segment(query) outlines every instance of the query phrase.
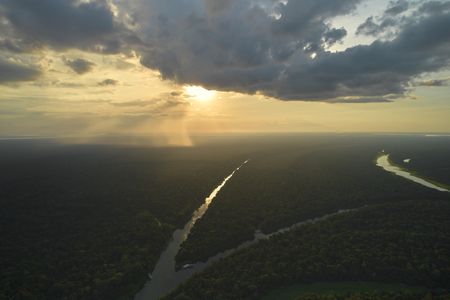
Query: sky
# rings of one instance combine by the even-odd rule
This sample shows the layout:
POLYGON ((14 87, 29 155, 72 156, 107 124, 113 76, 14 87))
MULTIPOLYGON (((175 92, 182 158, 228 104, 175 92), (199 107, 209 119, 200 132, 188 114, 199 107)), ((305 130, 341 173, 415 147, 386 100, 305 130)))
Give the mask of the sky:
POLYGON ((197 0, 0 0, 0 137, 71 137, 88 138, 107 135, 142 136, 164 136, 164 143, 176 145, 189 144, 191 135, 200 134, 284 132, 395 132, 450 133, 450 1, 438 0, 197 0))

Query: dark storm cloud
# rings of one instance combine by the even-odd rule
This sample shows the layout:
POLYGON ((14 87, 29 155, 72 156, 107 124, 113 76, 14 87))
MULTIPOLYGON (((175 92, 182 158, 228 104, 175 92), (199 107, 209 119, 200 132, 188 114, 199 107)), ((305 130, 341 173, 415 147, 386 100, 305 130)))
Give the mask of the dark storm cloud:
POLYGON ((419 9, 418 8, 418 13, 435 14, 450 10, 450 2, 448 1, 426 1, 428 2, 423 3, 419 9))
POLYGON ((365 29, 367 34, 378 34, 392 28, 390 38, 377 40, 371 44, 352 47, 342 52, 329 52, 326 48, 345 37, 347 31, 342 28, 331 28, 329 20, 334 17, 351 13, 360 1, 289 1, 285 4, 278 1, 259 1, 231 0, 221 4, 208 0, 205 10, 204 1, 186 0, 176 7, 173 1, 152 0, 144 3, 140 6, 149 21, 141 33, 149 46, 143 53, 142 64, 150 68, 159 70, 164 78, 183 83, 203 85, 208 88, 253 94, 258 93, 284 100, 316 100, 325 101, 345 97, 360 97, 362 101, 373 102, 375 98, 385 102, 385 96, 402 97, 411 90, 414 78, 424 73, 438 71, 448 68, 450 56, 450 15, 448 11, 427 9, 427 13, 419 13, 420 9, 424 10, 428 1, 417 2, 414 7, 415 13, 399 16, 411 10, 408 1, 391 1, 385 11, 380 24, 369 18, 365 29))
POLYGON ((0 50, 6 51, 14 53, 23 53, 24 51, 21 45, 9 39, 3 39, 1 40, 0 41, 0 50))
POLYGON ((216 4, 209 0, 206 10, 203 1, 183 1, 179 2, 156 0, 143 2, 141 8, 142 16, 137 15, 138 20, 145 20, 149 22, 143 29, 144 40, 149 44, 148 50, 143 52, 142 64, 150 68, 158 69, 164 78, 186 83, 205 85, 215 89, 254 93, 266 89, 271 89, 289 65, 296 61, 303 60, 307 62, 311 53, 324 51, 325 47, 336 42, 345 36, 346 30, 333 28, 328 24, 328 19, 334 16, 350 13, 359 1, 354 0, 336 1, 291 1, 286 4, 270 0, 257 2, 242 0, 231 0, 224 4, 216 4))
POLYGON ((366 19, 364 23, 360 24, 356 33, 360 35, 363 35, 379 37, 381 36, 390 37, 397 31, 401 31, 404 27, 409 25, 412 19, 419 19, 426 16, 441 14, 450 11, 450 1, 445 0, 443 1, 437 1, 433 0, 429 1, 425 0, 412 1, 408 0, 397 0, 395 1, 390 1, 388 8, 385 10, 381 16, 371 16, 366 19), (412 12, 412 16, 408 16, 408 12, 412 12))
POLYGON ((69 59, 63 58, 63 62, 75 72, 80 75, 87 73, 91 71, 95 65, 94 63, 83 59, 77 58, 79 59, 69 59))
POLYGON ((406 0, 397 0, 395 1, 390 1, 389 7, 386 9, 385 14, 388 15, 395 16, 404 12, 410 7, 409 2, 406 0))
POLYGON ((419 86, 436 87, 449 86, 450 84, 450 78, 447 78, 443 79, 435 79, 422 81, 416 82, 416 85, 419 86))
POLYGON ((286 33, 304 33, 308 31, 311 33, 315 33, 322 28, 326 27, 325 22, 330 17, 347 14, 355 9, 360 0, 342 0, 338 1, 320 0, 304 0, 300 1, 288 1, 286 4, 280 3, 276 9, 279 13, 281 17, 272 24, 276 31, 286 33))
MULTIPOLYGON (((342 98, 365 102, 401 97, 408 93, 420 75, 449 68, 450 55, 450 6, 448 1, 428 0, 409 1, 403 0, 392 0, 381 15, 368 18, 358 29, 358 33, 372 36, 376 39, 372 44, 355 46, 341 52, 330 52, 328 48, 346 38, 346 28, 333 28, 332 18, 352 13, 362 0, 292 0, 288 1, 270 0, 113 0, 120 10, 116 16, 106 0, 77 1, 73 0, 0 0, 0 14, 9 21, 7 34, 2 37, 0 47, 6 51, 20 53, 26 44, 29 50, 41 44, 57 49, 76 48, 84 50, 111 53, 136 51, 141 57, 141 63, 145 66, 159 71, 163 78, 183 84, 201 85, 207 88, 251 94, 257 93, 285 100, 334 101, 342 98)), ((81 65, 72 69, 80 74, 93 65, 83 68, 81 62, 72 61, 71 65, 81 65)), ((117 68, 135 67, 128 64, 117 68)))
POLYGON ((347 30, 346 32, 345 28, 340 28, 338 29, 334 28, 325 33, 324 38, 324 42, 325 40, 326 44, 331 46, 332 45, 340 41, 347 35, 347 30))
POLYGON ((410 9, 410 4, 408 0, 397 0, 395 1, 390 1, 388 7, 382 15, 377 17, 371 16, 366 19, 364 23, 360 24, 357 29, 356 34, 361 35, 374 36, 378 36, 386 33, 386 31, 395 27, 401 24, 405 19, 398 16, 410 9))
POLYGON ((107 53, 118 53, 122 48, 124 42, 134 44, 133 35, 115 21, 112 11, 106 1, 97 1, 83 2, 75 0, 1 0, 0 5, 0 14, 9 21, 12 32, 21 38, 21 43, 32 44, 36 47, 47 46, 57 49, 76 48, 92 51, 107 53))
POLYGON ((382 17, 379 22, 376 21, 373 16, 366 18, 365 22, 359 25, 356 32, 357 35, 378 36, 382 34, 386 34, 387 30, 396 26, 399 25, 399 21, 391 17, 382 17))
POLYGON ((398 37, 391 41, 377 41, 367 46, 357 46, 338 53, 325 53, 312 62, 288 69, 276 90, 274 96, 285 97, 294 99, 300 95, 301 98, 329 98, 348 95, 371 96, 394 94, 402 94, 407 91, 409 80, 423 73, 438 71, 448 67, 450 58, 450 14, 446 13, 423 19, 419 22, 412 22, 398 37))
POLYGON ((15 63, 7 60, 5 60, 0 57, 0 84, 15 82, 25 81, 29 81, 33 80, 37 78, 41 75, 41 71, 37 67, 24 65, 15 63))

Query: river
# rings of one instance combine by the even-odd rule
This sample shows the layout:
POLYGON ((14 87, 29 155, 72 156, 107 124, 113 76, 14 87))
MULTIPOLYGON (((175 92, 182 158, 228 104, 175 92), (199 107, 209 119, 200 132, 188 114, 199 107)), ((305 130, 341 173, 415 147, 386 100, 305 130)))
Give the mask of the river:
POLYGON ((416 176, 412 174, 408 171, 399 167, 392 165, 389 160, 389 154, 382 154, 377 160, 377 166, 378 166, 389 172, 393 173, 401 177, 405 178, 414 182, 433 189, 443 192, 450 192, 450 190, 447 189, 437 185, 425 179, 416 176))
POLYGON ((175 258, 179 250, 181 245, 187 238, 194 225, 205 213, 219 192, 240 168, 247 164, 249 160, 246 160, 243 164, 238 167, 222 181, 220 185, 214 189, 210 195, 205 200, 202 206, 195 211, 187 224, 181 229, 177 230, 173 233, 173 237, 165 251, 161 255, 151 275, 152 279, 146 283, 143 289, 137 293, 134 299, 137 300, 151 300, 158 299, 166 295, 180 284, 190 277, 191 277, 193 273, 203 270, 206 264, 195 264, 186 269, 176 270, 176 263, 175 258))
POLYGON ((167 248, 161 255, 151 275, 152 279, 146 283, 143 289, 135 296, 134 300, 155 300, 167 295, 178 286, 190 278, 193 274, 201 271, 214 262, 226 257, 241 249, 245 248, 254 244, 263 239, 267 239, 275 235, 284 233, 304 225, 322 221, 337 215, 360 209, 348 209, 342 210, 316 218, 303 221, 269 234, 265 234, 260 231, 256 231, 252 240, 247 241, 236 247, 217 254, 209 259, 205 262, 200 262, 190 265, 187 269, 176 270, 176 263, 175 258, 179 250, 181 245, 187 238, 194 225, 206 212, 208 208, 218 193, 232 176, 249 161, 247 160, 227 177, 223 181, 211 194, 205 201, 203 205, 193 214, 191 220, 181 229, 175 231, 172 239, 167 248))
MULTIPOLYGON (((181 229, 177 230, 173 233, 173 237, 167 248, 161 255, 151 275, 152 279, 146 283, 143 289, 135 296, 134 300, 155 300, 167 295, 178 286, 190 278, 193 274, 201 271, 214 262, 226 257, 239 250, 252 245, 263 239, 267 239, 275 235, 284 233, 304 225, 319 222, 341 214, 359 210, 360 208, 340 210, 334 213, 328 214, 318 218, 307 220, 279 230, 269 234, 265 234, 260 231, 256 231, 253 239, 243 243, 235 248, 227 250, 210 258, 205 262, 196 263, 191 265, 187 269, 176 270, 176 263, 175 258, 179 250, 181 245, 187 238, 194 225, 205 213, 219 192, 240 168, 247 164, 247 160, 227 177, 222 182, 219 186, 214 189, 210 196, 206 198, 204 204, 194 212, 189 222, 181 229)), ((410 180, 419 184, 444 192, 450 191, 426 180, 413 175, 409 172, 393 165, 389 161, 389 154, 383 154, 377 160, 376 165, 387 171, 410 180)))

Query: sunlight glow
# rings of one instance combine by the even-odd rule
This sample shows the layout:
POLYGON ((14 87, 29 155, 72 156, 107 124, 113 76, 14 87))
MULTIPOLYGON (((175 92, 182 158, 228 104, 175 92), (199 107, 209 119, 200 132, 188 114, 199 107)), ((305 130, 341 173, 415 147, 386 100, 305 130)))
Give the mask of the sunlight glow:
POLYGON ((208 90, 200 86, 185 86, 184 89, 186 94, 190 97, 196 100, 203 102, 208 102, 214 99, 216 95, 216 91, 210 90, 208 90))

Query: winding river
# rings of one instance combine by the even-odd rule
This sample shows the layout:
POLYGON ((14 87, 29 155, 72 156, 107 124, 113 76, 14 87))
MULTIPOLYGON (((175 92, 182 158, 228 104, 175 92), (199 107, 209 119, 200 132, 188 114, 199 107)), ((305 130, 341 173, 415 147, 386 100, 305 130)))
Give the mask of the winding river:
POLYGON ((175 258, 179 250, 181 245, 187 238, 194 225, 206 212, 212 202, 219 192, 240 168, 247 164, 249 160, 246 160, 243 164, 238 167, 228 176, 224 179, 220 185, 213 190, 209 197, 206 198, 203 205, 196 210, 187 224, 181 229, 177 230, 173 233, 173 237, 165 251, 161 255, 153 271, 150 276, 151 280, 147 282, 142 290, 136 294, 134 300, 151 300, 158 299, 166 295, 180 284, 197 272, 203 269, 207 264, 200 264, 190 265, 188 268, 176 271, 176 265, 175 258))
POLYGON ((450 190, 447 189, 437 185, 427 180, 416 176, 412 174, 408 171, 399 167, 392 165, 389 160, 389 154, 382 154, 377 160, 377 161, 376 165, 382 168, 388 172, 390 172, 424 186, 443 192, 450 192, 450 190))
MULTIPOLYGON (((252 245, 263 239, 267 239, 275 235, 285 233, 304 225, 316 223, 341 214, 359 210, 364 207, 350 209, 340 210, 334 213, 328 214, 318 218, 303 221, 269 234, 265 234, 260 231, 256 231, 253 239, 243 243, 237 247, 218 254, 210 258, 205 262, 201 262, 190 265, 180 270, 176 270, 176 263, 175 258, 179 250, 181 245, 187 238, 194 225, 206 212, 212 202, 219 192, 240 168, 247 164, 249 160, 247 160, 227 177, 222 182, 205 200, 204 204, 194 212, 189 222, 181 229, 177 230, 173 233, 173 237, 167 248, 161 255, 151 275, 149 275, 152 279, 146 283, 143 289, 135 296, 134 300, 156 300, 168 294, 178 286, 187 280, 194 274, 203 270, 212 263, 228 256, 239 250, 252 245)), ((450 190, 444 188, 426 180, 413 175, 409 172, 391 164, 389 160, 389 154, 383 154, 376 160, 376 165, 387 171, 427 187, 435 189, 442 192, 450 192, 450 190)))
POLYGON ((156 300, 168 294, 183 282, 190 278, 193 274, 201 271, 214 262, 226 257, 241 249, 245 248, 254 244, 263 239, 267 239, 275 235, 284 233, 304 225, 319 222, 340 214, 358 210, 361 208, 340 210, 334 213, 328 214, 321 217, 300 222, 272 233, 265 234, 258 230, 254 234, 254 238, 241 244, 237 247, 230 249, 211 257, 205 262, 199 262, 191 265, 187 268, 176 270, 176 263, 175 258, 179 250, 181 245, 187 238, 194 225, 206 212, 208 208, 218 193, 232 176, 249 161, 247 160, 227 177, 223 181, 211 194, 205 201, 203 205, 194 213, 190 221, 181 229, 175 231, 172 239, 167 248, 161 255, 153 271, 150 275, 152 279, 146 283, 143 289, 135 296, 134 300, 156 300))

